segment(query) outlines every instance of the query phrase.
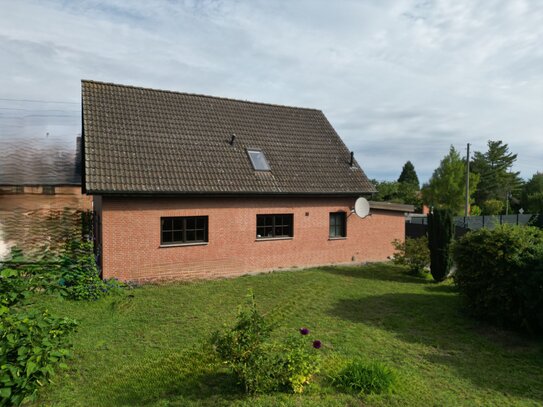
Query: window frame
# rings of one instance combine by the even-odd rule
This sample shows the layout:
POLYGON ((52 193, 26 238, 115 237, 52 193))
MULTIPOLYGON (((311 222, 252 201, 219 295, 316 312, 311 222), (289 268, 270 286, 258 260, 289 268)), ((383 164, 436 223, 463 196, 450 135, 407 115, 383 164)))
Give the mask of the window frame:
POLYGON ((263 150, 255 148, 247 148, 246 151, 253 168, 256 171, 267 172, 271 171, 271 168, 269 163, 263 150), (260 153, 263 161, 265 164, 266 168, 257 168, 254 161, 252 155, 251 157, 251 153, 260 153))
POLYGON ((294 236, 294 214, 290 213, 282 213, 278 214, 256 214, 256 240, 270 240, 274 239, 278 240, 285 239, 292 239, 294 236), (259 230, 261 230, 264 229, 265 234, 259 234, 259 230), (271 237, 266 231, 268 228, 272 233, 271 237), (281 227, 281 234, 276 233, 281 227), (285 229, 287 229, 288 234, 284 234, 285 229), (278 223, 279 218, 281 218, 280 223, 278 223), (287 223, 284 222, 286 218, 287 223), (259 221, 260 218, 263 222, 259 221))
POLYGON ((209 217, 206 215, 202 216, 198 215, 199 216, 165 216, 160 218, 160 246, 162 247, 186 245, 205 244, 209 243, 209 217), (164 223, 172 219, 171 228, 164 230, 164 223), (164 237, 165 233, 171 233, 171 241, 165 241, 164 237), (181 233, 181 240, 175 240, 175 233, 181 233), (190 232, 194 235, 194 239, 188 239, 187 236, 190 232), (203 239, 196 239, 199 233, 203 233, 203 239), (187 224, 192 220, 194 223, 192 227, 187 227, 187 224), (203 220, 203 226, 198 228, 198 222, 203 220), (177 221, 181 223, 176 229, 174 222, 177 221))
POLYGON ((347 238, 347 216, 345 211, 338 211, 334 212, 329 212, 329 239, 343 239, 347 238), (342 221, 338 223, 338 218, 342 221), (332 234, 332 230, 334 230, 334 234, 332 234))
POLYGON ((51 185, 43 185, 42 188, 42 194, 45 195, 55 195, 56 191, 55 186, 51 185))

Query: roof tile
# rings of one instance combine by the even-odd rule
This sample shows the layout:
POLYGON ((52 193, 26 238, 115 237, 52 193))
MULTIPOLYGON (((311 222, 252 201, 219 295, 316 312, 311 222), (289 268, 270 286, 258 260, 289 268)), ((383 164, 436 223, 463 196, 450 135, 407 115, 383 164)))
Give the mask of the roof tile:
POLYGON ((85 156, 85 185, 88 193, 161 193, 166 194, 209 193, 263 193, 360 194, 374 192, 374 188, 358 164, 350 165, 350 153, 322 112, 318 110, 267 104, 90 81, 82 81, 83 125, 85 156), (255 171, 246 152, 246 148, 257 148, 263 151, 271 167, 271 173, 255 171), (229 143, 232 134, 237 135, 234 144, 229 143))

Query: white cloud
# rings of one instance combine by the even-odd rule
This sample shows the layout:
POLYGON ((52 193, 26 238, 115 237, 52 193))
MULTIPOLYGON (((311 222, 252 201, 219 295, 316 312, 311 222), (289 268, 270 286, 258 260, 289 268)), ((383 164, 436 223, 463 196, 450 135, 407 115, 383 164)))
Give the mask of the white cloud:
MULTIPOLYGON (((216 1, 92 1, 83 2, 39 1, 4 2, 0 16, 0 98, 31 99, 79 102, 80 78, 84 78, 322 109, 358 158, 369 177, 396 178, 404 161, 413 160, 421 179, 426 179, 452 143, 460 149, 468 142, 483 151, 488 139, 503 139, 519 157, 518 168, 526 178, 539 169, 543 146, 543 74, 540 68, 543 63, 543 7, 537 0, 490 0, 483 3, 461 0, 358 2, 298 1, 294 2, 216 1)), ((39 135, 48 131, 78 134, 78 106, 0 101, 0 135, 39 135), (36 109, 30 114, 1 108, 36 109), (40 112, 55 107, 63 112, 40 112)))

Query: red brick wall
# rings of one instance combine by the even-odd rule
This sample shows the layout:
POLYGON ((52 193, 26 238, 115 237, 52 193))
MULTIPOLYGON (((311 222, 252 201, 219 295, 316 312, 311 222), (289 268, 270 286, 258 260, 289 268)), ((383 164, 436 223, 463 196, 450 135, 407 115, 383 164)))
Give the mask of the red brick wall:
POLYGON ((104 278, 116 277, 123 280, 192 279, 241 275, 246 273, 286 268, 342 263, 386 260, 393 252, 391 240, 404 238, 404 213, 372 210, 372 216, 362 219, 353 214, 347 218, 347 238, 343 240, 329 240, 329 212, 345 211, 349 214, 354 204, 354 198, 204 198, 200 199, 174 198, 118 198, 104 197, 102 203, 102 214, 103 274, 104 278), (193 216, 206 215, 209 220, 209 244, 199 246, 160 247, 160 217, 165 216, 193 216), (294 237, 290 240, 256 241, 256 214, 290 213, 294 214, 294 237))

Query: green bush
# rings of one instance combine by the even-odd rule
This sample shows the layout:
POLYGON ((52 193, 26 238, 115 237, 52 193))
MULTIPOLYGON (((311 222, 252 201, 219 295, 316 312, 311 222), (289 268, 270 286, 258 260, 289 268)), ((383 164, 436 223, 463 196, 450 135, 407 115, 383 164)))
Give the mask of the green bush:
POLYGON ((434 208, 432 213, 428 214, 428 238, 430 254, 430 270, 433 278, 437 281, 442 281, 448 277, 452 263, 450 248, 454 234, 454 230, 452 212, 447 209, 442 209, 434 208))
POLYGON ((302 328, 301 333, 282 341, 270 340, 271 326, 258 311, 255 303, 254 296, 250 294, 247 306, 239 308, 236 324, 232 328, 228 328, 222 333, 218 331, 212 335, 211 342, 219 358, 234 372, 247 393, 268 393, 276 391, 287 390, 297 393, 303 392, 305 386, 310 380, 312 375, 318 371, 318 356, 314 348, 320 348, 320 341, 315 341, 312 348, 306 336, 310 331, 302 328))
POLYGON ((123 285, 114 279, 106 281, 101 279, 94 255, 92 242, 75 239, 68 242, 65 247, 61 256, 61 269, 60 284, 64 295, 70 299, 79 300, 96 300, 111 292, 117 292, 123 285))
POLYGON ((67 345, 67 335, 75 329, 76 323, 70 319, 53 317, 45 310, 31 309, 33 299, 38 292, 48 292, 53 280, 33 268, 6 268, 0 269, 0 405, 18 405, 25 401, 35 399, 38 387, 44 385, 53 373, 56 366, 60 364, 68 356, 67 345))
POLYGON ((454 280, 469 312, 474 316, 507 327, 517 327, 531 331, 543 331, 543 231, 533 227, 502 225, 493 230, 482 229, 468 233, 457 242, 454 249, 454 256, 457 266, 454 280))
POLYGON ((490 199, 485 201, 481 204, 482 215, 498 215, 502 213, 504 209, 504 202, 500 200, 494 199, 490 199))
POLYGON ((392 242, 392 243, 396 252, 394 253, 393 262, 399 265, 407 266, 409 274, 414 275, 420 275, 424 273, 430 262, 430 254, 428 246, 428 240, 426 236, 418 238, 406 238, 404 242, 397 239, 392 242))
POLYGON ((0 405, 18 405, 25 401, 35 400, 38 388, 46 383, 54 372, 55 366, 65 367, 63 361, 69 354, 67 346, 67 335, 75 330, 76 324, 73 320, 51 316, 47 311, 31 310, 20 310, 6 309, 0 316, 0 405))
POLYGON ((391 369, 379 363, 365 363, 360 360, 354 360, 348 364, 331 379, 334 385, 344 391, 351 392, 359 395, 370 394, 390 393, 393 389, 395 381, 395 374, 391 369))

